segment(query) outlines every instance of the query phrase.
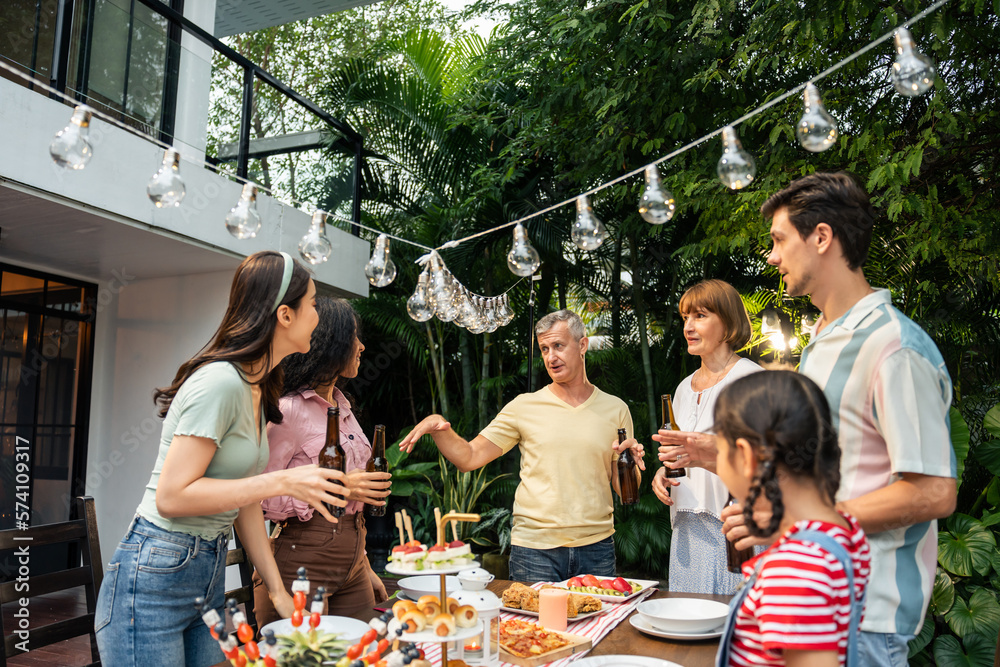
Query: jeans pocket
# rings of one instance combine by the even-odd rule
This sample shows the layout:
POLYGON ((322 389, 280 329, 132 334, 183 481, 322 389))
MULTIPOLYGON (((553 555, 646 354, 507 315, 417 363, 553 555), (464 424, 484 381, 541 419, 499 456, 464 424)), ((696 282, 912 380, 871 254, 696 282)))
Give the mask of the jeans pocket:
POLYGON ((98 595, 95 612, 95 632, 98 632, 107 625, 111 620, 120 563, 114 563, 108 565, 103 579, 101 588, 98 595))
POLYGON ((151 546, 146 554, 145 561, 137 567, 141 571, 155 573, 172 573, 182 570, 190 560, 194 550, 177 545, 175 546, 151 546))

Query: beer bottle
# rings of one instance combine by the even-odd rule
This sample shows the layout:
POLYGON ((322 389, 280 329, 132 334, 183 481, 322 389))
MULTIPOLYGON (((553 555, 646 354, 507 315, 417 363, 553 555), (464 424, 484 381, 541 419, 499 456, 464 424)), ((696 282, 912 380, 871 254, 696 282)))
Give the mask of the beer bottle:
MULTIPOLYGON (((372 453, 366 465, 366 472, 388 472, 388 464, 385 454, 385 425, 375 425, 374 436, 372 446, 372 453)), ((367 504, 365 506, 365 515, 372 517, 381 517, 385 515, 386 509, 385 505, 378 506, 367 504)))
MULTIPOLYGON (((639 492, 638 481, 635 474, 636 462, 632 455, 631 448, 622 451, 619 455, 617 463, 617 470, 621 501, 622 505, 632 505, 638 502, 639 498, 639 492)), ((621 427, 618 431, 619 444, 626 440, 626 430, 621 427)))
MULTIPOLYGON (((734 543, 726 539, 727 565, 727 569, 731 572, 737 574, 742 574, 742 565, 754 556, 754 550, 752 547, 741 550, 736 548, 734 543)), ((727 505, 731 505, 737 501, 730 495, 727 505)))
MULTIPOLYGON (((661 398, 663 420, 663 424, 659 430, 668 430, 681 431, 675 420, 670 394, 663 394, 661 398)), ((670 478, 686 477, 686 471, 682 468, 678 469, 674 469, 665 466, 665 477, 670 478)))
MULTIPOLYGON (((338 470, 346 473, 346 454, 340 443, 339 430, 339 406, 330 406, 327 411, 327 423, 325 444, 319 454, 318 461, 318 467, 338 470)), ((325 503, 323 504, 332 516, 339 519, 344 515, 344 508, 325 503)))

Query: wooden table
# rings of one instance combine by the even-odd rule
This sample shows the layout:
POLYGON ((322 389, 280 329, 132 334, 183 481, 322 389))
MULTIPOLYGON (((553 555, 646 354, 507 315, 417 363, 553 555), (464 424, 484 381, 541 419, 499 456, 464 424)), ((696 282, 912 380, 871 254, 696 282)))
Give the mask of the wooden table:
MULTIPOLYGON (((695 641, 676 641, 654 637, 640 632, 633 627, 626 617, 587 654, 592 656, 611 655, 632 655, 647 656, 675 662, 686 667, 710 667, 714 666, 718 643, 718 639, 695 641)), ((673 597, 693 597, 718 601, 728 605, 729 596, 670 593, 659 589, 651 596, 645 599, 653 599, 673 597)), ((495 580, 487 587, 499 597, 504 589, 514 582, 506 580, 495 580)), ((395 580, 385 579, 387 592, 391 595, 398 589, 395 580)))

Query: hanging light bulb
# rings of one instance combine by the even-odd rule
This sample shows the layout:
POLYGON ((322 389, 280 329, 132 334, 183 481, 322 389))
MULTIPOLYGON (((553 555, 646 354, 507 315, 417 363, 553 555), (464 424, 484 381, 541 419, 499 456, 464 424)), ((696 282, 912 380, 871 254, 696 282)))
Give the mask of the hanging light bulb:
POLYGON ((725 126, 722 134, 723 146, 723 154, 717 165, 717 174, 724 185, 733 190, 744 188, 752 182, 755 176, 756 170, 754 159, 748 152, 744 151, 733 127, 725 126))
POLYGON ((179 173, 179 166, 180 156, 178 151, 172 147, 165 150, 163 160, 160 168, 153 176, 147 185, 147 194, 151 201, 158 207, 179 206, 186 193, 185 184, 179 173))
POLYGON ((417 285, 414 292, 408 300, 406 306, 409 316, 416 321, 421 322, 425 322, 431 319, 434 315, 434 311, 430 301, 429 290, 429 274, 427 268, 419 275, 417 285))
POLYGON ((93 111, 89 106, 80 105, 75 108, 69 124, 55 135, 49 147, 50 155, 57 165, 66 168, 77 170, 83 169, 92 157, 92 147, 88 140, 89 126, 93 111))
POLYGON ((514 320, 515 314, 509 304, 509 298, 507 294, 504 294, 501 301, 502 317, 501 325, 505 326, 514 320))
POLYGON ((450 275, 445 265, 438 255, 434 253, 431 258, 430 279, 430 296, 436 317, 444 322, 454 321, 458 314, 458 310, 454 302, 455 292, 455 281, 450 275))
POLYGON ((468 327, 469 332, 476 335, 481 334, 487 331, 487 321, 484 312, 485 299, 481 297, 475 297, 474 301, 477 312, 477 316, 476 321, 472 323, 472 325, 468 327))
POLYGON ((796 128, 796 135, 801 145, 807 150, 813 152, 822 152, 833 146, 837 139, 838 133, 836 122, 825 109, 817 89, 814 84, 808 83, 804 92, 804 112, 796 128))
POLYGON ((261 218, 258 212, 256 199, 258 190, 256 186, 246 182, 243 187, 239 202, 230 210, 225 220, 227 229, 236 239, 246 239, 255 237, 261 226, 261 218))
POLYGON ((456 305, 458 313, 454 321, 456 325, 467 328, 471 328, 478 322, 479 316, 479 312, 474 303, 473 298, 464 286, 457 290, 456 305))
POLYGON ((675 210, 675 201, 673 195, 662 187, 660 176, 656 165, 648 165, 645 169, 646 188, 639 202, 639 212, 642 218, 649 223, 658 225, 666 223, 673 217, 675 210))
POLYGON ((531 245, 527 237, 526 230, 519 221, 513 231, 513 245, 507 255, 508 268, 516 275, 523 277, 532 275, 540 265, 540 258, 538 253, 531 245))
POLYGON ((380 234, 376 241, 376 247, 369 261, 366 265, 364 271, 369 283, 376 287, 384 287, 393 282, 397 272, 396 267, 390 256, 389 237, 385 234, 380 234))
POLYGON ((586 195, 582 195, 577 198, 576 203, 577 217, 572 227, 571 236, 574 243, 582 250, 591 251, 600 247, 608 235, 603 223, 595 216, 586 195))
POLYGON ((936 74, 936 69, 933 60, 917 51, 915 43, 910 32, 905 28, 899 28, 895 33, 895 43, 897 54, 896 60, 891 67, 891 76, 895 89, 902 95, 910 97, 917 96, 924 93, 932 87, 936 74))
POLYGON ((500 326, 500 322, 494 307, 492 300, 491 300, 483 304, 483 313, 484 325, 487 333, 492 333, 500 326))
POLYGON ((303 260, 313 265, 317 265, 326 261, 332 253, 333 246, 326 233, 326 224, 327 212, 317 209, 313 214, 308 232, 301 240, 298 246, 299 252, 303 260))

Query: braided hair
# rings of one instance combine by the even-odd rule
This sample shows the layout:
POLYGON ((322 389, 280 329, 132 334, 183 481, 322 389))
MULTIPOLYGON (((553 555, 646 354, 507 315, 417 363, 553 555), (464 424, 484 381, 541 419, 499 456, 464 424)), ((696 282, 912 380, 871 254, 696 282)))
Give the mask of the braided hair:
POLYGON ((840 450, 826 397, 817 385, 804 375, 790 371, 769 371, 749 375, 734 381, 721 392, 715 405, 714 430, 731 444, 730 455, 734 452, 736 439, 744 438, 752 446, 758 465, 743 508, 749 534, 759 537, 770 537, 778 529, 785 511, 778 479, 781 474, 812 478, 832 505, 840 483, 840 450), (772 506, 771 522, 761 527, 753 516, 754 506, 762 494, 772 506))

